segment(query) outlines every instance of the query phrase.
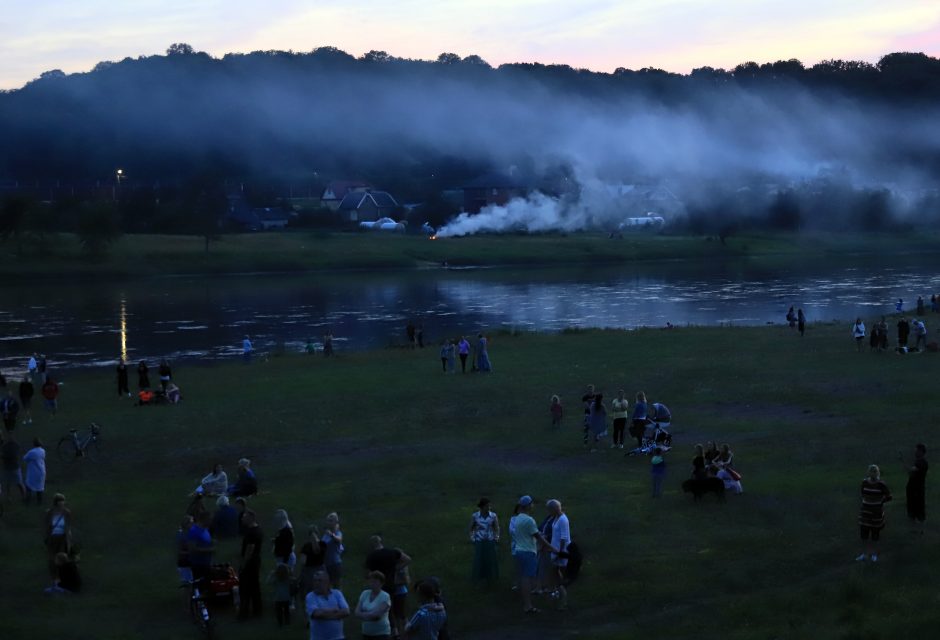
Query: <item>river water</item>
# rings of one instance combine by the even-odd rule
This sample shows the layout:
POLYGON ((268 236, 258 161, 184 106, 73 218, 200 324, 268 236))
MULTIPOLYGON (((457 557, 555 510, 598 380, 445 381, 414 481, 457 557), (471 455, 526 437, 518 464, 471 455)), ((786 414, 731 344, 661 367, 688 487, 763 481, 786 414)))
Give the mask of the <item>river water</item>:
POLYGON ((408 272, 202 277, 170 277, 110 283, 4 285, 4 305, 0 312, 0 369, 9 374, 23 371, 30 353, 46 353, 52 369, 108 365, 123 354, 130 362, 163 358, 204 361, 239 357, 243 335, 250 334, 258 351, 301 350, 309 338, 319 344, 325 332, 333 333, 337 351, 382 347, 404 343, 407 322, 423 323, 427 343, 433 344, 441 337, 501 329, 556 331, 571 327, 605 327, 628 328, 666 325, 759 325, 782 321, 790 304, 804 309, 809 321, 838 319, 849 323, 857 314, 869 319, 894 310, 894 302, 901 296, 910 310, 917 296, 940 292, 937 258, 910 256, 875 264, 869 257, 862 267, 844 263, 781 269, 749 266, 746 262, 703 264, 680 262, 595 268, 431 270, 408 272))

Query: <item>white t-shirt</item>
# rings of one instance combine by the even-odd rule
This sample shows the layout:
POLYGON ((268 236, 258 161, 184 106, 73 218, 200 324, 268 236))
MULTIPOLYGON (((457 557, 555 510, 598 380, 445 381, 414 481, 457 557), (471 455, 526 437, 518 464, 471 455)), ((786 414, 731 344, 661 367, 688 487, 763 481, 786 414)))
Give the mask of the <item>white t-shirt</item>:
MULTIPOLYGON (((552 525, 552 545, 563 551, 567 548, 571 541, 569 522, 567 515, 564 513, 557 517, 552 525)), ((559 558, 556 553, 552 553, 552 559, 557 566, 567 566, 567 558, 559 558)))
POLYGON ((364 613, 368 615, 376 613, 385 604, 388 608, 385 614, 380 620, 374 621, 362 621, 362 635, 380 636, 391 634, 391 628, 389 620, 388 611, 391 606, 391 598, 387 592, 381 591, 373 600, 371 590, 367 589, 362 592, 359 598, 358 605, 359 609, 364 613))

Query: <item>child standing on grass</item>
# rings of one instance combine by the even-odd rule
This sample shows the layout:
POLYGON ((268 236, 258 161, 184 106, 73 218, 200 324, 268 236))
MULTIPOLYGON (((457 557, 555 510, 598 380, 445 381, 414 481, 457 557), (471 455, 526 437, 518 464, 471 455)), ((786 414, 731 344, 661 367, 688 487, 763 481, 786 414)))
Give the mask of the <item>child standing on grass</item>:
POLYGON ((551 398, 550 413, 552 417, 552 427, 560 427, 563 415, 563 408, 560 399, 558 395, 553 395, 551 398))
POLYGON ((663 451, 660 447, 655 447, 652 452, 651 463, 652 493, 652 497, 657 498, 661 497, 662 491, 662 487, 665 476, 666 468, 663 451))
POLYGON ((274 590, 275 609, 278 626, 290 625, 291 583, 291 576, 289 567, 285 564, 279 563, 268 579, 269 583, 273 584, 274 590))

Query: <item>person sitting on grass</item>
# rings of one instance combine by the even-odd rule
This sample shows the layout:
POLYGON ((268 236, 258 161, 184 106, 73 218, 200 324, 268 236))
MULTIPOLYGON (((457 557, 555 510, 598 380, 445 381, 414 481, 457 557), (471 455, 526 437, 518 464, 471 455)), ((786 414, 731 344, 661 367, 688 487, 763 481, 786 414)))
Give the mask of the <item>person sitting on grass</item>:
POLYGON ((227 475, 224 470, 222 464, 216 463, 210 473, 203 477, 199 485, 194 492, 194 494, 203 494, 209 496, 224 495, 228 487, 228 480, 227 475))
POLYGON ((55 554, 55 564, 56 576, 53 585, 45 589, 45 594, 75 594, 81 591, 82 582, 75 559, 63 552, 55 554))
POLYGON ((713 463, 720 468, 733 468, 733 461, 734 457, 729 444, 725 443, 721 447, 719 454, 713 461, 713 463))
POLYGON ((740 494, 744 492, 739 477, 737 479, 731 469, 719 466, 714 464, 711 469, 714 469, 714 476, 722 480, 726 491, 731 491, 735 494, 740 494))
POLYGON ((692 462, 691 478, 695 480, 704 480, 707 476, 706 465, 706 461, 704 453, 704 447, 700 444, 696 444, 694 448, 695 452, 692 462))
POLYGON ((719 457, 719 451, 716 444, 712 441, 708 441, 705 448, 704 455, 704 459, 707 466, 713 465, 715 460, 719 457))
POLYGON ((251 459, 243 458, 238 461, 237 478, 235 484, 228 487, 228 494, 233 497, 246 497, 254 495, 258 493, 257 480, 255 473, 251 468, 251 459))

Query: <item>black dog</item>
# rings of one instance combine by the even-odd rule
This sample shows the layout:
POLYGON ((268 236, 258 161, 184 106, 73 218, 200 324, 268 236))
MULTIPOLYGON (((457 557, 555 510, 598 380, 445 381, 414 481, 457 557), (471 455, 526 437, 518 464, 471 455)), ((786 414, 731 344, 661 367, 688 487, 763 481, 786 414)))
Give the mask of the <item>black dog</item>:
POLYGON ((706 493, 715 493, 719 502, 725 502, 725 488, 724 483, 720 478, 714 477, 708 477, 701 479, 691 479, 687 480, 682 483, 682 488, 684 492, 693 494, 695 500, 698 501, 706 493))

